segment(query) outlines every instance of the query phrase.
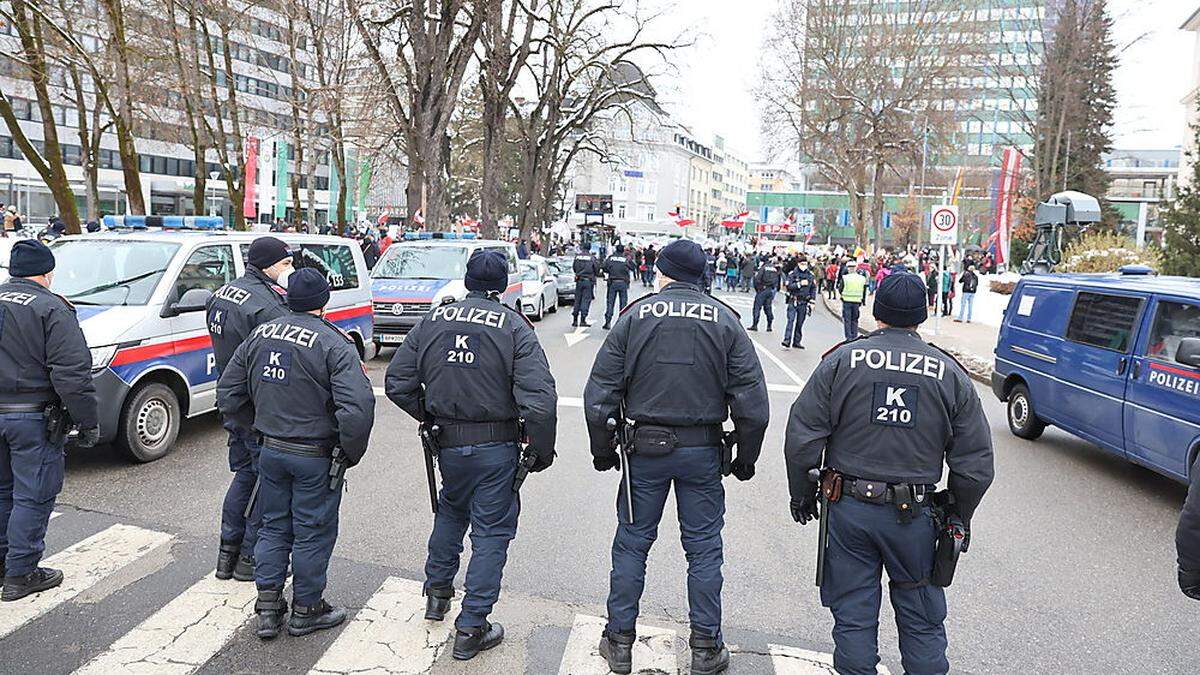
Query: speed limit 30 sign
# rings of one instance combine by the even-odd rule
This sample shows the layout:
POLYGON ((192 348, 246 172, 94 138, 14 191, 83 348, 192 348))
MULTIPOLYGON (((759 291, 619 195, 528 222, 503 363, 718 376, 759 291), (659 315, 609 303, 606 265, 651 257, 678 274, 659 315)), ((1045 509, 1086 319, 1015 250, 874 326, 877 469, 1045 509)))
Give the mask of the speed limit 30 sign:
POLYGON ((959 217, 958 207, 954 205, 936 205, 931 208, 930 244, 937 245, 955 245, 958 241, 959 217))

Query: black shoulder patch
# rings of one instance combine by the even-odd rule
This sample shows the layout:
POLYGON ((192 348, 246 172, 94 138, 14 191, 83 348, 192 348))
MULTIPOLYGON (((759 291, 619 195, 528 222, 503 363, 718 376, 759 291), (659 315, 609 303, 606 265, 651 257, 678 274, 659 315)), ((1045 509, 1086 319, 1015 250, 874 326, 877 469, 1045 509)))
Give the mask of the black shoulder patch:
POLYGON ((842 346, 865 339, 867 336, 861 335, 852 339, 843 341, 836 344, 824 353, 822 354, 821 358, 823 359, 827 357, 842 346))
POLYGON ((724 307, 734 314, 735 317, 740 321, 741 317, 740 313, 732 307, 724 302, 720 299, 714 296, 709 295, 709 298, 723 307, 724 307))
POLYGON ((657 292, 652 292, 646 294, 631 301, 623 308, 620 311, 618 316, 622 316, 638 303, 648 298, 656 296, 657 292))
POLYGON ((347 332, 323 317, 322 316, 322 321, 348 342, 353 345, 355 344, 354 338, 347 332))
POLYGON ((950 359, 962 372, 966 376, 970 377, 970 373, 962 364, 955 355, 948 351, 933 343, 927 343, 932 347, 950 359))
POLYGON ((61 295, 55 293, 51 293, 55 297, 62 301, 68 310, 69 310, 73 313, 76 313, 76 308, 74 304, 65 297, 61 295))
POLYGON ((509 307, 501 303, 501 307, 502 307, 510 313, 514 314, 520 318, 530 329, 536 330, 531 321, 528 317, 526 317, 522 311, 509 307))

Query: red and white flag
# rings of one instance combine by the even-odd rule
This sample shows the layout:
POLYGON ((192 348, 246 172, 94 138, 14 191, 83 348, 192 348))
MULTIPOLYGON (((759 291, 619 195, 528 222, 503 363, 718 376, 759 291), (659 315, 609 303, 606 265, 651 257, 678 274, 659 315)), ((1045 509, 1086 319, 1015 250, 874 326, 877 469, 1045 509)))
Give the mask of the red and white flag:
POLYGON ((413 221, 417 224, 423 226, 425 223, 425 219, 420 208, 413 215, 413 221))
POLYGON ((678 227, 686 227, 689 225, 696 224, 694 220, 685 218, 676 210, 670 211, 667 214, 675 223, 678 227))
POLYGON ((723 227, 731 229, 741 229, 744 225, 749 213, 748 211, 744 211, 729 219, 723 220, 722 223, 723 227))
POLYGON ((991 232, 987 242, 987 248, 992 249, 997 264, 1003 264, 1007 262, 1009 252, 1012 214, 1019 187, 1022 156, 1016 148, 1011 147, 1005 149, 1002 156, 1002 163, 995 193, 995 215, 991 232))

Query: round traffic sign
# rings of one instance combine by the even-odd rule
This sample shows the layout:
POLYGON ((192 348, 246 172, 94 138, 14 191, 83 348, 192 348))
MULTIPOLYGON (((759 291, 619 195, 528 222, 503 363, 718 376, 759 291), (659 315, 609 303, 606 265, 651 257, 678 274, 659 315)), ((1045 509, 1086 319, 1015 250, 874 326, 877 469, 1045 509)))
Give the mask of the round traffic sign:
POLYGON ((932 220, 933 227, 942 232, 949 232, 955 229, 957 225, 957 216, 952 209, 943 208, 934 212, 932 220))

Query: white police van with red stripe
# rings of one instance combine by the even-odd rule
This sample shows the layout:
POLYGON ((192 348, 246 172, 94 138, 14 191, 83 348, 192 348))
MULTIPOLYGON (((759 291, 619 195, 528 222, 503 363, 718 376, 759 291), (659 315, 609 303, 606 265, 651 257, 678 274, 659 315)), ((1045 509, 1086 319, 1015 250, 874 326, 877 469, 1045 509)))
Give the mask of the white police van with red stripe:
POLYGON ((498 240, 476 240, 469 236, 459 237, 449 233, 422 234, 417 238, 408 238, 392 244, 382 255, 372 271, 372 286, 374 317, 374 337, 377 347, 401 344, 413 326, 435 306, 465 298, 467 291, 463 280, 468 259, 477 250, 499 250, 509 261, 509 279, 507 288, 501 295, 501 303, 520 312, 522 284, 516 249, 512 243, 498 240))
MULTIPOLYGON (((211 342, 206 328, 204 306, 209 294, 244 273, 248 245, 263 234, 220 230, 220 218, 148 217, 106 218, 107 232, 63 237, 50 245, 57 259, 52 289, 73 303, 92 354, 94 378, 100 403, 101 442, 114 442, 137 461, 153 461, 170 452, 183 419, 214 411, 217 378, 211 342)), ((316 267, 326 274, 333 288, 326 318, 350 335, 362 356, 373 338, 370 281, 362 253, 353 240, 336 237, 298 234, 273 234, 293 248, 295 268, 316 267)))

